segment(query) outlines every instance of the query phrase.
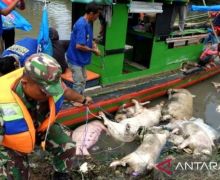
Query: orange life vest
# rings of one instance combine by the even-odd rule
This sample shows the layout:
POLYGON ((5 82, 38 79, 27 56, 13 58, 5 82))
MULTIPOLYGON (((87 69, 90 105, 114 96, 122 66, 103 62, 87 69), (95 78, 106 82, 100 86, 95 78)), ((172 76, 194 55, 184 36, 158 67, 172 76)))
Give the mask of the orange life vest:
MULTIPOLYGON (((30 114, 27 109, 25 105, 20 98, 12 89, 13 84, 15 80, 22 76, 23 68, 22 68, 0 78, 0 84, 4 84, 4 86, 0 87, 1 94, 0 95, 0 105, 1 113, 4 123, 4 134, 2 144, 7 147, 14 150, 25 153, 29 153, 33 151, 35 144, 35 135, 36 131, 30 114)), ((49 105, 50 113, 49 117, 45 119, 37 131, 45 131, 49 125, 53 124, 56 118, 56 114, 59 110, 62 103, 62 97, 56 98, 58 103, 58 109, 55 104, 54 97, 49 97, 49 105)))

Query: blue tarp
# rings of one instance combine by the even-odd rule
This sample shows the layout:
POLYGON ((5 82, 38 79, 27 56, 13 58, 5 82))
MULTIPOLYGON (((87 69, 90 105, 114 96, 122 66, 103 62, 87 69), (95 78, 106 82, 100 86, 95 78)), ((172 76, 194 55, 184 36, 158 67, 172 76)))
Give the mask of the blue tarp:
MULTIPOLYGON (((3 16, 2 14, 3 25, 3 29, 8 29, 15 28, 26 31, 30 31, 32 29, 32 25, 21 15, 16 11, 14 9, 11 13, 6 16, 3 16)), ((2 9, 7 7, 7 5, 1 1, 0 2, 0 8, 2 8, 2 9)))
POLYGON ((51 41, 49 37, 49 28, 48 15, 47 8, 48 7, 44 6, 42 16, 41 24, 38 37, 38 52, 42 52, 52 56, 53 52, 52 45, 51 41))
POLYGON ((113 1, 111 0, 72 0, 70 1, 74 2, 87 3, 94 2, 102 4, 106 4, 109 5, 113 3, 113 1))
POLYGON ((220 11, 220 5, 205 6, 201 6, 193 5, 191 7, 191 11, 200 11, 204 12, 211 11, 220 11))

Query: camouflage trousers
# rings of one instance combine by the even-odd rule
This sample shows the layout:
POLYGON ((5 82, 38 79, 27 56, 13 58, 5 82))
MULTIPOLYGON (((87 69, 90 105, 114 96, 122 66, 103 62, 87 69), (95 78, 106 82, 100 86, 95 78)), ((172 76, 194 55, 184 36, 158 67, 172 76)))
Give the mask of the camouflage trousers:
MULTIPOLYGON (((58 172, 68 172, 76 165, 75 162, 76 161, 75 156, 75 142, 72 141, 71 136, 72 135, 71 130, 70 130, 64 126, 57 123, 55 123, 55 124, 51 126, 46 143, 46 150, 53 155, 53 162, 54 170, 58 172)), ((2 146, 0 146, 0 180, 6 179, 9 180, 14 179, 18 180, 23 179, 28 179, 29 177, 29 170, 28 159, 27 154, 20 153, 2 146)))

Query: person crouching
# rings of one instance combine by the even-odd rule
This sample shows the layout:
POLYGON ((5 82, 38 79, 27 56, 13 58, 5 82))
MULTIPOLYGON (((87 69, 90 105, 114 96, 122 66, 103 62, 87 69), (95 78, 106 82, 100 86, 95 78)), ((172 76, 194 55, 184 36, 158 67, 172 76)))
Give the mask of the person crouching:
POLYGON ((218 43, 217 46, 207 46, 207 47, 202 53, 199 59, 198 65, 199 64, 201 66, 206 66, 206 68, 210 68, 212 66, 210 65, 216 66, 214 62, 214 60, 216 56, 220 56, 220 43, 218 43))

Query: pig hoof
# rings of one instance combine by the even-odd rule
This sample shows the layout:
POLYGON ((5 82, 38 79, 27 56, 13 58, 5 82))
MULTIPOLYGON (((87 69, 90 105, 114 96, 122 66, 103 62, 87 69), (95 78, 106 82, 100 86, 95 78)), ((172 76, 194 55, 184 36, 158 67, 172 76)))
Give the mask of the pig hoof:
POLYGON ((189 154, 192 154, 192 150, 188 148, 183 148, 184 151, 189 154))
POLYGON ((116 167, 120 165, 122 166, 126 166, 126 163, 124 162, 122 162, 118 160, 119 161, 115 161, 110 164, 110 167, 116 167))

